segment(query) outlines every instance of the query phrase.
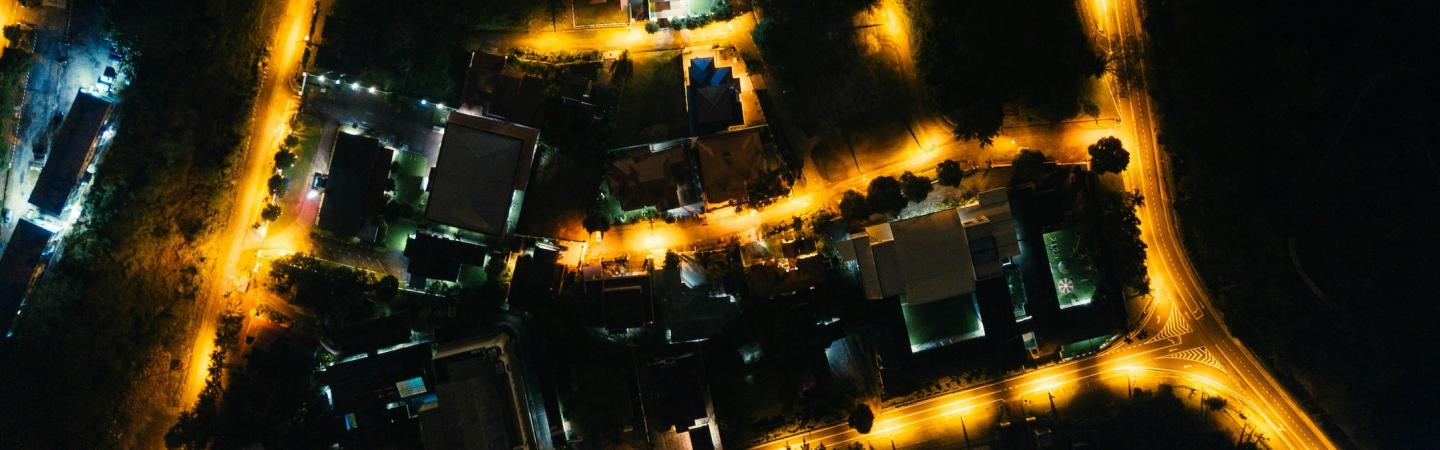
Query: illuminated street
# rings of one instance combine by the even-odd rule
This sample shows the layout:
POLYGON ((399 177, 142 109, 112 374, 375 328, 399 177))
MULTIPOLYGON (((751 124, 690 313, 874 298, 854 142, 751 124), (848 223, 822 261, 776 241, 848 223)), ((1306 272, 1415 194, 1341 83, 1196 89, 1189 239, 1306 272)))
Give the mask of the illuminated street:
POLYGON ((297 94, 291 86, 299 72, 306 31, 315 3, 304 0, 289 0, 270 45, 269 76, 264 78, 257 98, 249 148, 245 151, 242 174, 236 185, 236 197, 224 229, 210 246, 212 254, 219 256, 201 311, 188 364, 189 368, 182 404, 191 404, 205 384, 217 320, 227 305, 243 297, 243 289, 249 284, 254 261, 254 252, 269 245, 252 225, 256 224, 267 193, 266 181, 271 174, 272 156, 288 132, 288 123, 297 105, 297 94))
MULTIPOLYGON (((1149 337, 1131 344, 1118 344, 1095 356, 1049 366, 991 384, 946 394, 911 404, 889 408, 878 414, 875 431, 863 436, 844 423, 781 438, 753 448, 786 449, 802 443, 834 445, 858 441, 878 446, 892 441, 901 449, 942 438, 955 443, 954 415, 994 402, 1016 402, 1026 395, 1100 380, 1112 383, 1133 371, 1148 376, 1167 375, 1192 386, 1208 386, 1240 405, 1269 447, 1304 449, 1336 447, 1240 341, 1231 337, 1188 261, 1176 235, 1162 155, 1155 143, 1155 117, 1146 95, 1132 93, 1121 100, 1124 129, 1118 135, 1138 151, 1139 159, 1124 174, 1127 186, 1137 186, 1148 200, 1142 210, 1142 235, 1147 244, 1153 303, 1141 328, 1149 337)), ((1110 25, 1106 31, 1124 36, 1139 33, 1139 21, 1132 1, 1101 0, 1091 4, 1110 25)), ((1114 76, 1106 76, 1113 87, 1114 76)))

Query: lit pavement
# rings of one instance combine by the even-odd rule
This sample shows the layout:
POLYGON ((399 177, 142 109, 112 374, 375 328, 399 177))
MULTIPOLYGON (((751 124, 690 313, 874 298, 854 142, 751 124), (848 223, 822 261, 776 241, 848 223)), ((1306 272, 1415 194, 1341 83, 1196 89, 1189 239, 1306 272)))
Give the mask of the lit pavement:
MULTIPOLYGON (((1132 164, 1124 175, 1128 188, 1138 188, 1147 200, 1141 210, 1142 237, 1148 245, 1148 267, 1152 281, 1153 303, 1140 327, 1148 333, 1147 339, 1111 347, 1095 356, 1051 365, 989 384, 949 393, 880 411, 871 434, 862 435, 842 423, 781 437, 752 448, 780 450, 805 443, 832 446, 856 441, 879 446, 887 442, 897 447, 928 447, 940 442, 956 443, 964 432, 958 420, 997 403, 1029 401, 1031 415, 1043 416, 1048 394, 1101 384, 1124 383, 1157 377, 1193 387, 1199 387, 1227 399, 1247 420, 1269 448, 1337 448, 1241 342, 1232 338, 1181 247, 1170 203, 1170 187, 1163 157, 1156 145, 1155 117, 1147 94, 1133 94, 1119 100, 1126 127, 1116 133, 1132 152, 1132 164)), ((1088 5, 1107 32, 1129 37, 1141 32, 1140 21, 1133 0, 1115 2, 1100 0, 1088 5)), ((969 431, 974 437, 977 428, 972 420, 969 431)), ((1106 79, 1114 87, 1113 76, 1106 79)))
POLYGON ((192 319, 199 321, 189 358, 181 405, 188 408, 195 401, 205 384, 218 319, 231 297, 248 279, 253 262, 244 257, 260 247, 263 237, 250 227, 259 220, 259 213, 265 203, 268 190, 266 182, 272 173, 273 155, 288 132, 288 122, 296 108, 298 97, 290 85, 298 73, 305 35, 314 3, 306 0, 288 0, 270 45, 269 74, 262 81, 255 105, 254 118, 236 186, 236 198, 225 224, 206 252, 220 257, 210 273, 200 313, 192 319))

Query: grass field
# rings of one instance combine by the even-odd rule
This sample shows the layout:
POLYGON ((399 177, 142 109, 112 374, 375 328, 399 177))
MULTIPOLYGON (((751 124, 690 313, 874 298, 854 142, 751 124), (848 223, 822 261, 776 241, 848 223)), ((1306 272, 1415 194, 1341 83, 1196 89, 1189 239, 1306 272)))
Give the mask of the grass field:
POLYGON ((685 93, 681 54, 677 50, 630 55, 633 66, 633 74, 621 89, 621 96, 618 107, 615 133, 612 137, 612 147, 618 147, 656 142, 688 136, 688 121, 685 105, 685 93))
POLYGON ((628 22, 628 13, 620 6, 621 0, 605 0, 597 3, 590 0, 571 0, 574 11, 574 24, 579 27, 612 24, 623 24, 628 22))
POLYGON ((1090 303, 1094 297, 1100 275, 1090 250, 1083 240, 1082 235, 1073 228, 1046 233, 1043 237, 1060 308, 1064 309, 1090 303))

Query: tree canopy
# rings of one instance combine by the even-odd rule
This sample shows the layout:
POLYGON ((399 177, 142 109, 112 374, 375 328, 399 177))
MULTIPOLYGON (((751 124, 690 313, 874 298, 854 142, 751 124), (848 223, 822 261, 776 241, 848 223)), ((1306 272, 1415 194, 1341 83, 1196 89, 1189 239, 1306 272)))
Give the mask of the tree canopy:
POLYGON ((1102 74, 1106 63, 1091 46, 1083 30, 1075 2, 992 1, 988 0, 921 0, 917 23, 921 39, 917 54, 917 65, 939 109, 954 121, 956 136, 987 144, 998 134, 1008 106, 1045 121, 1061 121, 1096 107, 1086 97, 1089 80, 1102 74))
POLYGON ((870 216, 870 209, 866 197, 862 194, 853 190, 849 190, 844 193, 839 204, 840 215, 845 220, 853 223, 862 221, 870 216))
POLYGON ((903 193, 901 183, 892 177, 882 176, 872 180, 868 186, 866 199, 871 212, 885 213, 892 215, 898 214, 908 203, 903 193))
POLYGON ((915 175, 907 171, 901 175, 900 181, 904 197, 910 202, 917 203, 925 200, 929 193, 933 190, 932 181, 929 177, 915 175))
POLYGON ((950 159, 947 159, 937 164, 937 174, 938 184, 950 187, 957 187, 961 184, 964 174, 963 170, 958 162, 950 159))
POLYGON ((1120 173, 1127 167, 1130 159, 1129 153, 1123 146, 1120 140, 1112 136, 1100 139, 1088 147, 1092 168, 1098 172, 1120 173))
POLYGON ((1044 177, 1048 173, 1050 169, 1047 165, 1047 158, 1041 151, 1029 149, 1022 149, 1012 161, 1012 175, 1011 184, 1016 185, 1038 180, 1044 177))

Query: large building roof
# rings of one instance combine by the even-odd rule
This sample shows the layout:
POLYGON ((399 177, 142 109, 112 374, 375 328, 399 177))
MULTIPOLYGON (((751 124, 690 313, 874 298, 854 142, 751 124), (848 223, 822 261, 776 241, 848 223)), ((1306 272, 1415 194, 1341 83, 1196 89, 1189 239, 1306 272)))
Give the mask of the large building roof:
POLYGON ((761 178, 780 168, 778 161, 766 151, 761 128, 752 128, 700 138, 696 142, 706 201, 710 203, 723 203, 743 200, 747 197, 749 184, 758 182, 761 178))
POLYGON ((1014 223, 1011 216, 1007 197, 1003 191, 982 193, 979 204, 871 226, 836 245, 844 260, 854 263, 868 299, 879 299, 903 294, 906 304, 917 305, 975 292, 976 281, 1001 275, 1003 262, 1019 254, 1014 223))
POLYGON ((906 303, 916 305, 973 292, 975 287, 974 267, 971 259, 967 236, 958 216, 952 209, 931 214, 898 221, 891 223, 895 237, 897 260, 905 288, 906 303))
POLYGON ((498 235, 506 233, 516 192, 526 189, 533 165, 534 153, 539 131, 535 129, 453 111, 446 127, 436 166, 431 172, 426 219, 472 231, 498 235))
POLYGON ((517 391, 512 384, 512 371, 516 362, 511 360, 509 338, 502 335, 498 338, 485 339, 457 344, 437 352, 433 362, 437 387, 438 407, 421 413, 424 447, 428 450, 459 449, 495 449, 534 448, 522 427, 524 410, 516 402, 517 391))
POLYGON ((382 214, 385 202, 385 192, 393 152, 383 146, 375 139, 340 132, 336 140, 322 207, 318 222, 319 227, 336 233, 374 240, 375 227, 367 227, 365 223, 382 214))
POLYGON ((44 261, 43 255, 53 233, 27 220, 20 220, 0 257, 0 333, 8 330, 33 282, 43 265, 44 261))
POLYGON ((28 200, 42 212, 53 215, 59 215, 74 192, 93 156, 95 148, 113 109, 113 104, 103 99, 81 92, 77 95, 52 144, 44 167, 28 200))

